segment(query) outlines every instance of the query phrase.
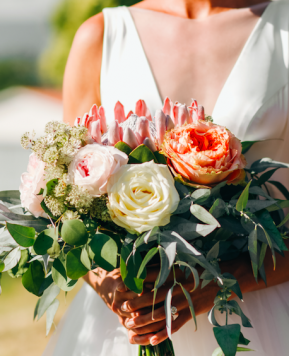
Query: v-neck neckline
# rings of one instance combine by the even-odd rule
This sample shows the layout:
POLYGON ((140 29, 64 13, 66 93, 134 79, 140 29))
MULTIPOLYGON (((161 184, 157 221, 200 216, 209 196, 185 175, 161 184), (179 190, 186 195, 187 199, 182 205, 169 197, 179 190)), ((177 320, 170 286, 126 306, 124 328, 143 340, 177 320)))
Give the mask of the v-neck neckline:
MULTIPOLYGON (((231 79, 237 70, 240 62, 243 58, 252 40, 259 28, 264 19, 267 15, 272 6, 271 6, 275 2, 270 2, 265 9, 259 18, 254 26, 243 47, 224 84, 218 96, 212 111, 212 116, 214 119, 215 112, 222 97, 227 89, 228 86, 231 79)), ((128 16, 131 22, 132 27, 135 31, 135 35, 139 43, 140 48, 141 48, 144 59, 147 65, 150 72, 150 75, 153 81, 154 86, 158 95, 159 100, 162 105, 164 99, 161 97, 159 89, 149 62, 139 35, 131 12, 127 6, 122 6, 127 10, 128 16)), ((167 15, 170 16, 172 15, 167 15)))

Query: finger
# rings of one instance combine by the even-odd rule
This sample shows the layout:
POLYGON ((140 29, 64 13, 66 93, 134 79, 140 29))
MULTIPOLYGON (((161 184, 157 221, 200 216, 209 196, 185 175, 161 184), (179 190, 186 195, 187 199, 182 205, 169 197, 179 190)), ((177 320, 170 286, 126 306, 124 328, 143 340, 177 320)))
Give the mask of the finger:
MULTIPOLYGON (((140 328, 153 323, 166 319, 166 317, 164 305, 162 305, 162 306, 154 310, 154 312, 151 311, 147 314, 141 314, 131 319, 127 319, 125 324, 127 328, 140 328)), ((172 300, 172 305, 176 307, 178 311, 179 312, 184 309, 188 308, 188 302, 185 296, 180 294, 181 295, 174 296, 172 300)))
POLYGON ((154 334, 139 335, 135 333, 131 330, 129 331, 128 332, 129 342, 132 344, 136 344, 144 346, 150 345, 150 341, 154 334))
POLYGON ((124 283, 125 282, 121 281, 116 288, 116 291, 121 292, 126 292, 128 289, 124 283))
MULTIPOLYGON (((179 314, 179 316, 176 320, 172 322, 172 334, 176 332, 188 321, 192 318, 189 308, 184 310, 179 314)), ((152 337, 150 341, 151 345, 155 346, 166 340, 168 338, 167 329, 165 328, 159 332, 152 337)))
POLYGON ((164 329, 165 327, 166 329, 166 320, 162 320, 162 321, 157 322, 147 325, 146 326, 134 329, 132 329, 136 334, 141 335, 153 333, 159 332, 159 331, 164 329))
MULTIPOLYGON (((149 307, 153 305, 153 292, 148 292, 137 298, 129 300, 124 302, 121 307, 122 311, 127 312, 131 312, 142 309, 143 308, 149 307)), ((164 302, 166 296, 169 289, 165 287, 161 287, 157 292, 155 303, 156 304, 163 302, 164 302)), ((173 296, 175 296, 183 293, 182 290, 180 286, 176 286, 173 291, 173 296)), ((190 290, 192 286, 191 284, 188 284, 184 286, 186 289, 190 290)))

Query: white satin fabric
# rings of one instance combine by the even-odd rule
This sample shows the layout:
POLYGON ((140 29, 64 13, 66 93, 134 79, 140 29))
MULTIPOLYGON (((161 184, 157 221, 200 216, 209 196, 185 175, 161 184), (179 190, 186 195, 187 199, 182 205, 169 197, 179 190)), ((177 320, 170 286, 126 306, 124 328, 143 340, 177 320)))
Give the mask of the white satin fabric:
MULTIPOLYGON (((289 73, 289 4, 285 2, 277 2, 269 5, 256 25, 223 88, 213 111, 214 122, 225 126, 242 140, 266 140, 255 145, 246 156, 249 163, 259 158, 268 157, 289 163, 289 114, 288 105, 289 95, 288 91, 289 73)), ((113 107, 118 100, 123 103, 127 112, 134 109, 135 102, 141 98, 145 100, 152 113, 162 107, 162 102, 153 76, 129 10, 125 7, 104 9, 105 26, 101 83, 102 104, 106 108, 109 119, 113 118, 113 107)), ((105 305, 101 299, 88 285, 84 285, 72 304, 51 340, 43 356, 137 356, 137 346, 128 344, 126 330, 119 325, 117 317, 105 305)), ((242 309, 251 320, 254 328, 242 330, 251 341, 250 347, 256 351, 251 354, 257 356, 289 356, 289 282, 281 285, 245 295, 242 309)), ((217 346, 211 326, 205 314, 197 317, 198 331, 194 333, 194 325, 192 321, 187 323, 173 338, 176 356, 209 356, 217 346)), ((273 180, 280 180, 289 188, 289 170, 281 169, 274 175, 273 180)), ((238 318, 232 316, 232 321, 238 318)))

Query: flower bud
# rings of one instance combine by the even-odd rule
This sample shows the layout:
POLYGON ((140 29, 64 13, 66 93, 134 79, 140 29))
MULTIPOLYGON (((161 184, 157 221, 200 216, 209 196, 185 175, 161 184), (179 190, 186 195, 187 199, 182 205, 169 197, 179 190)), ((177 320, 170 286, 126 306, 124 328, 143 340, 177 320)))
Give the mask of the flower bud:
POLYGON ((151 138, 146 137, 143 142, 143 144, 147 146, 152 152, 156 152, 157 150, 157 149, 154 142, 151 138))
POLYGON ((149 120, 145 117, 140 117, 137 119, 136 126, 136 136, 141 145, 142 141, 143 142, 146 137, 151 138, 150 130, 149 125, 149 120))
POLYGON ((101 125, 101 131, 103 134, 107 132, 107 127, 106 120, 105 111, 103 107, 101 105, 99 109, 99 114, 101 125))
POLYGON ((101 130, 100 126, 101 126, 100 120, 98 120, 90 123, 90 132, 91 136, 95 142, 101 144, 101 130))
POLYGON ((144 100, 138 100, 136 104, 135 113, 137 116, 142 117, 142 116, 146 117, 149 121, 153 121, 152 120, 151 114, 144 100))
POLYGON ((205 120, 205 114, 204 107, 200 105, 198 107, 198 119, 201 120, 205 120))
POLYGON ((120 135, 119 125, 118 121, 113 121, 110 125, 108 131, 108 143, 110 146, 114 146, 115 144, 121 140, 120 135))

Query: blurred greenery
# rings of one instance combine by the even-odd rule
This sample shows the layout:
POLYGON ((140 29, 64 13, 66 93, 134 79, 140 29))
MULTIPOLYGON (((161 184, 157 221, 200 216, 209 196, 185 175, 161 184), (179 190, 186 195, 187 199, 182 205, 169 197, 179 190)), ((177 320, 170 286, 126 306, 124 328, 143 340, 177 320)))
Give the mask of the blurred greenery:
POLYGON ((65 66, 75 33, 82 23, 90 17, 102 11, 103 8, 108 7, 122 6, 120 5, 130 6, 138 2, 134 0, 63 0, 57 8, 52 18, 51 22, 53 30, 53 36, 49 47, 42 56, 39 63, 39 68, 41 77, 45 84, 54 86, 61 87, 65 66))
MULTIPOLYGON (((48 337, 45 337, 46 324, 46 320, 45 316, 38 321, 33 321, 33 311, 38 298, 24 289, 21 282, 21 278, 12 279, 4 272, 2 280, 2 294, 0 298, 0 356, 17 356, 21 355, 38 356, 42 354, 50 338, 53 334, 54 328, 50 333, 48 337)), ((55 318, 55 324, 57 325, 64 314, 67 310, 69 305, 83 284, 81 279, 72 291, 68 293, 66 298, 64 291, 59 295, 60 305, 55 318)))
POLYGON ((37 64, 36 60, 30 59, 21 59, 7 59, 0 61, 0 90, 10 86, 19 85, 36 86, 40 85, 40 80, 37 71, 37 64))

